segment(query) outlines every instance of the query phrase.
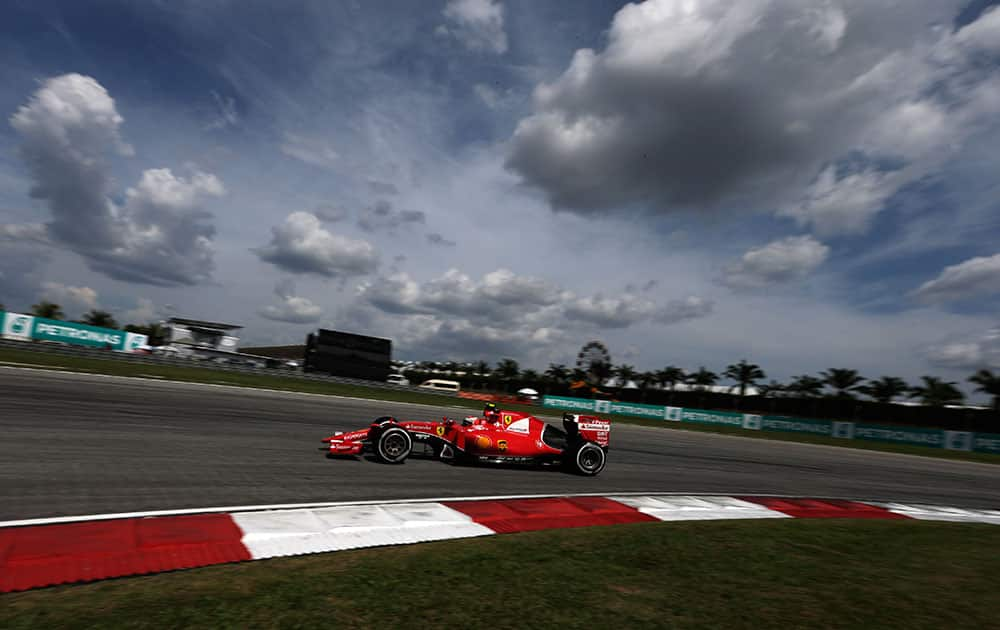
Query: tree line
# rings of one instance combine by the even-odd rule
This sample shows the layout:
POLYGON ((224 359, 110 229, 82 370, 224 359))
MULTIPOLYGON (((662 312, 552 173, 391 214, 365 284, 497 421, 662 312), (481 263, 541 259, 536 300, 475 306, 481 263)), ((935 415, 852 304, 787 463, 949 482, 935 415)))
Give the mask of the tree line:
MULTIPOLYGON (((470 363, 446 362, 421 362, 406 372, 415 377, 436 371, 462 375, 472 384, 495 384, 516 383, 520 386, 563 390, 574 383, 592 383, 594 387, 585 391, 599 394, 602 389, 612 389, 616 394, 627 388, 645 392, 654 388, 674 393, 681 383, 696 391, 706 391, 724 380, 731 381, 730 394, 742 400, 750 387, 756 388, 758 398, 830 399, 853 400, 859 395, 873 402, 887 404, 904 397, 918 401, 924 406, 939 407, 963 403, 965 395, 955 383, 928 375, 922 376, 918 384, 908 384, 902 377, 884 376, 873 379, 865 378, 856 370, 845 368, 831 368, 814 375, 805 374, 792 377, 787 383, 768 380, 763 368, 744 359, 717 373, 702 366, 691 372, 673 365, 651 371, 641 371, 628 364, 594 363, 587 369, 552 362, 544 372, 528 369, 521 370, 517 361, 506 357, 493 366, 485 361, 470 363), (615 378, 612 387, 605 385, 615 378)), ((992 409, 1000 413, 1000 375, 988 369, 981 369, 967 378, 976 390, 992 397, 992 409)))

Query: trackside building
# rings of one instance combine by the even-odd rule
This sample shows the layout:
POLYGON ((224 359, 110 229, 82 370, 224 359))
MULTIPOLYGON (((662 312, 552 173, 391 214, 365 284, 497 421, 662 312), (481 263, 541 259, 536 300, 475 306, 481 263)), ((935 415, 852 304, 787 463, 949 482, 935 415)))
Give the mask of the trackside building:
POLYGON ((321 329, 308 335, 306 344, 304 370, 308 372, 321 372, 333 375, 370 380, 385 381, 391 370, 391 340, 384 338, 374 337, 332 330, 321 329))

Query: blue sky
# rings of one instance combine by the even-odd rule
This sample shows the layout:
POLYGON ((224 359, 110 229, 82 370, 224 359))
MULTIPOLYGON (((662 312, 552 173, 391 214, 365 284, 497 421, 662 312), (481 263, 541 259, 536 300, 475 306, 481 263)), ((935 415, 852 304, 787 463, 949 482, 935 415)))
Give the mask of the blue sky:
POLYGON ((670 364, 717 369, 746 356, 779 380, 832 367, 856 367, 867 376, 937 374, 957 381, 980 367, 1000 368, 1000 189, 996 148, 1000 139, 1000 12, 989 2, 914 1, 906 4, 838 0, 745 2, 649 0, 643 3, 455 0, 414 5, 407 2, 103 2, 7 2, 0 18, 0 139, 0 302, 19 310, 42 298, 58 300, 73 315, 99 306, 127 321, 159 318, 169 313, 244 323, 246 343, 291 343, 318 325, 391 336, 403 358, 491 360, 510 355, 532 368, 571 360, 585 340, 603 339, 617 361, 652 370, 670 364))

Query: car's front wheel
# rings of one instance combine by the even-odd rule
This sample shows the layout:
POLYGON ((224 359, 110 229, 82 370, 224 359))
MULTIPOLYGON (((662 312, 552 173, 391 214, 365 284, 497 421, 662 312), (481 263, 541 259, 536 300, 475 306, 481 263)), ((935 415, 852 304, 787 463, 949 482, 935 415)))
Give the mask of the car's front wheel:
POLYGON ((406 430, 400 427, 389 427, 380 433, 376 443, 376 447, 375 451, 378 459, 385 463, 392 464, 400 464, 408 457, 412 450, 413 443, 410 435, 406 430))
POLYGON ((568 467, 574 472, 586 476, 594 476, 600 473, 606 465, 606 453, 600 446, 592 442, 585 442, 570 450, 569 455, 568 467))

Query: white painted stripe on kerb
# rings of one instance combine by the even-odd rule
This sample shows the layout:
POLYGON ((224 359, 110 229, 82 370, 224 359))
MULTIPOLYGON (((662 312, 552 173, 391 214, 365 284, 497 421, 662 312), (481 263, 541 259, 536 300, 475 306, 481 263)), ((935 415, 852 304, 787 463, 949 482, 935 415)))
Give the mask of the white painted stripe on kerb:
POLYGON ((1000 525, 1000 510, 979 510, 917 504, 884 503, 880 505, 892 512, 910 517, 915 519, 926 520, 964 522, 979 522, 1000 525))
MULTIPOLYGON (((433 497, 413 499, 392 499, 298 503, 208 507, 82 515, 34 518, 5 521, 0 521, 0 528, 78 522, 185 515, 192 514, 249 512, 272 510, 305 509, 326 507, 391 504, 415 504, 444 501, 448 502, 523 499, 532 499, 579 496, 605 496, 604 492, 563 494, 559 493, 511 495, 492 495, 449 497, 433 497)), ((645 492, 623 492, 619 496, 638 495, 645 495, 645 492)), ((782 498, 786 495, 754 494, 757 496, 771 496, 782 498)), ((658 493, 658 496, 668 496, 672 493, 658 493)))
POLYGON ((789 518, 786 514, 769 509, 764 506, 732 497, 720 496, 672 496, 668 495, 622 496, 610 495, 609 498, 635 508, 644 513, 664 521, 782 518, 789 518))
POLYGON ((306 554, 376 546, 409 544, 419 542, 492 535, 494 530, 474 522, 466 515, 437 503, 421 503, 331 507, 327 508, 273 512, 254 512, 231 514, 232 518, 244 533, 242 541, 255 559, 306 554))

